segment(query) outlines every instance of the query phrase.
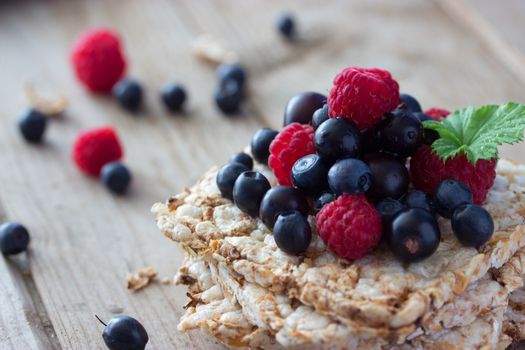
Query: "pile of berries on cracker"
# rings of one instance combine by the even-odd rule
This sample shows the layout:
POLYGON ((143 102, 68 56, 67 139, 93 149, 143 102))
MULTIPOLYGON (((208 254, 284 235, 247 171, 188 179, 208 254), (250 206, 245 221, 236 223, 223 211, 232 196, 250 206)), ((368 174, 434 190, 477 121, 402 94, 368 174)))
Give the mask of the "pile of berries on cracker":
POLYGON ((284 126, 280 132, 265 128, 255 134, 251 143, 252 157, 258 162, 269 166, 279 185, 271 187, 269 180, 261 173, 253 170, 253 159, 246 153, 235 154, 228 164, 222 167, 217 176, 217 184, 223 197, 231 199, 239 209, 253 217, 259 217, 273 233, 277 247, 289 254, 302 254, 308 249, 314 229, 330 250, 339 257, 356 260, 373 251, 384 239, 396 257, 405 262, 419 261, 432 255, 438 247, 441 237, 439 217, 449 219, 455 236, 465 246, 480 248, 492 237, 495 222, 482 205, 495 179, 499 144, 511 144, 522 140, 525 123, 525 105, 511 102, 500 105, 470 106, 451 113, 444 109, 434 108, 423 111, 418 101, 408 94, 400 94, 398 84, 387 70, 347 67, 336 76, 328 97, 310 91, 293 97, 285 107, 284 126), (315 223, 307 221, 310 214, 315 215, 315 223))

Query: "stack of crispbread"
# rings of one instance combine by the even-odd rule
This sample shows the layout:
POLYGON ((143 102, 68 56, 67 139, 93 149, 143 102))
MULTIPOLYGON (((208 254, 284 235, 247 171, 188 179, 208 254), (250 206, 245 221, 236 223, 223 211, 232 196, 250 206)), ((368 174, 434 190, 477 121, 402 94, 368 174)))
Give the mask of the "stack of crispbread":
MULTIPOLYGON (((440 221, 442 240, 436 253, 421 262, 409 264, 402 263, 391 254, 386 246, 381 246, 366 257, 352 262, 338 258, 329 251, 315 234, 305 256, 290 256, 278 249, 271 233, 260 220, 251 218, 239 210, 230 200, 222 198, 215 183, 216 169, 211 170, 193 187, 153 207, 158 226, 165 235, 178 243, 186 252, 186 259, 176 278, 177 283, 188 285, 190 300, 179 325, 179 330, 203 329, 230 347, 273 349, 287 348, 319 349, 503 349, 525 337, 525 291, 522 286, 525 268, 525 166, 500 159, 497 171, 498 175, 484 205, 493 216, 496 228, 493 237, 480 251, 462 246, 452 234, 449 221, 440 221)), ((269 179, 273 178, 268 168, 256 165, 269 179)))

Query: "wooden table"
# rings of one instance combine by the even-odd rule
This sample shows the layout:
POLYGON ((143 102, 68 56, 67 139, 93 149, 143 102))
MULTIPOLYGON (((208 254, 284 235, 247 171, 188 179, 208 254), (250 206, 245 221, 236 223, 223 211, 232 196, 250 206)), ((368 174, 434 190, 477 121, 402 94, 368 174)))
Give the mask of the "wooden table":
MULTIPOLYGON (((181 262, 182 252, 158 232, 149 209, 154 202, 163 200, 195 180, 211 165, 224 163, 230 155, 248 143, 253 133, 262 126, 281 127, 284 104, 292 95, 305 89, 327 93, 336 72, 348 65, 379 66, 390 70, 400 83, 403 91, 416 95, 424 107, 438 106, 453 109, 473 104, 525 101, 525 46, 522 35, 525 29, 525 2, 518 0, 496 2, 489 0, 403 1, 324 1, 321 7, 318 1, 133 1, 0 1, 0 107, 3 126, 0 130, 0 220, 19 220, 30 229, 32 240, 29 256, 0 260, 0 349, 103 349, 102 326, 94 318, 95 313, 105 320, 120 312, 137 317, 150 333, 149 349, 201 349, 222 348, 205 337, 179 334, 176 327, 185 299, 183 288, 157 283, 133 295, 125 287, 125 273, 149 265, 156 267, 160 277, 172 276, 181 262), (121 110, 110 97, 88 94, 75 80, 68 61, 69 46, 79 31, 92 26, 115 27, 123 36, 130 65, 129 75, 143 81, 146 91, 146 109, 135 117, 121 110), (71 144, 80 129, 112 124, 120 134, 126 150, 125 160, 134 173, 132 192, 122 198, 110 195, 96 180, 81 175, 70 160, 71 144), (213 68, 196 60, 191 53, 192 42, 202 33, 211 33, 237 53, 250 72, 250 98, 243 115, 229 119, 217 112, 210 98, 217 83, 213 68), (37 87, 66 94, 70 104, 64 119, 50 122, 45 144, 36 147, 23 142, 15 127, 15 119, 27 106, 22 93, 24 81, 33 80, 37 87), (168 116, 159 101, 159 88, 167 81, 180 81, 187 86, 190 96, 187 116, 168 116), (274 16, 286 8, 297 16, 304 39, 292 45, 280 40, 273 27, 274 16)), ((502 155, 525 162, 524 146, 505 147, 502 155)))

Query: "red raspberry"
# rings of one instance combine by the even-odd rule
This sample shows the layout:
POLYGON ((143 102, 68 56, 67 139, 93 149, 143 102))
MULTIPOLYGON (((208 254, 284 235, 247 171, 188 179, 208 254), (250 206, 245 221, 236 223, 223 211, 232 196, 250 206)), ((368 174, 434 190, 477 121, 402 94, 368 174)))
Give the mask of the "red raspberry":
POLYGON ((71 52, 71 61, 78 79, 90 90, 96 92, 110 92, 115 83, 123 76, 126 64, 124 55, 122 51, 120 38, 115 32, 105 29, 94 29, 82 32, 73 45, 71 52))
POLYGON ((270 146, 270 154, 268 164, 273 171, 280 185, 286 185, 291 186, 291 170, 295 162, 302 157, 306 155, 315 153, 314 142, 313 144, 314 131, 313 127, 309 125, 305 125, 297 123, 291 123, 282 129, 272 142, 270 146))
POLYGON ((381 217, 375 208, 366 198, 363 194, 354 194, 352 195, 343 195, 333 202, 326 204, 316 216, 317 232, 330 250, 340 257, 355 260, 361 258, 379 244, 381 237, 382 230, 381 217))
POLYGON ((123 155, 123 151, 116 133, 114 129, 110 127, 104 127, 86 131, 77 136, 73 146, 72 155, 73 160, 82 171, 90 175, 97 176, 99 175, 102 167, 106 164, 113 161, 121 159, 123 155))
POLYGON ((336 76, 328 98, 329 114, 331 118, 342 116, 352 121, 361 129, 369 128, 380 121, 384 113, 391 111, 399 105, 400 101, 398 83, 393 79, 388 71, 375 68, 369 69, 358 67, 347 67, 336 76))
POLYGON ((446 118, 450 113, 448 110, 439 108, 431 108, 424 111, 424 115, 425 114, 433 118, 434 120, 439 121, 442 119, 446 118))
POLYGON ((430 193, 434 191, 441 181, 451 178, 462 182, 469 187, 473 195, 474 202, 479 205, 485 200, 487 193, 492 186, 496 175, 495 169, 497 161, 496 159, 484 160, 480 160, 474 165, 468 161, 465 155, 455 156, 444 161, 436 154, 432 150, 430 146, 422 146, 411 159, 410 165, 411 179, 415 187, 423 191, 430 193))

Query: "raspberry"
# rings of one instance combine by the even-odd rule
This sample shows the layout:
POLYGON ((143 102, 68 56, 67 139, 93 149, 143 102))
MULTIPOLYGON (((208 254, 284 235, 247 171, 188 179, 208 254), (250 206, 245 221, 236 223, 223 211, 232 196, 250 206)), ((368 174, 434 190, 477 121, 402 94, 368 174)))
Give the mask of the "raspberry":
POLYGON ((496 175, 495 170, 497 160, 493 159, 487 160, 481 159, 474 165, 468 161, 465 155, 456 156, 445 161, 441 160, 438 155, 433 152, 430 146, 422 146, 411 159, 410 165, 411 179, 415 187, 426 192, 431 193, 436 189, 440 182, 446 179, 454 179, 463 183, 468 186, 473 195, 474 203, 480 204, 485 200, 487 193, 493 184, 496 175))
POLYGON ((438 121, 447 117, 450 113, 448 110, 439 108, 432 108, 428 109, 423 113, 431 117, 435 120, 438 121))
POLYGON ((108 163, 122 158, 123 152, 119 139, 114 129, 110 127, 104 127, 86 131, 77 136, 73 146, 72 155, 73 160, 82 171, 90 175, 98 176, 103 166, 108 163))
POLYGON ((330 250, 340 257, 353 260, 361 258, 379 244, 381 237, 382 230, 381 217, 374 207, 366 198, 363 194, 354 194, 352 195, 343 195, 333 202, 326 204, 316 216, 317 232, 330 250))
POLYGON ((375 68, 369 69, 358 67, 347 67, 336 76, 328 98, 329 112, 331 118, 342 116, 352 121, 361 129, 369 128, 380 121, 383 114, 396 108, 400 104, 399 86, 388 71, 375 68))
POLYGON ((313 127, 309 125, 305 125, 297 123, 291 123, 282 129, 272 142, 270 146, 270 156, 268 162, 269 167, 272 169, 280 185, 292 186, 291 175, 291 170, 295 162, 302 157, 306 155, 315 153, 314 142, 313 144, 314 131, 313 127))
POLYGON ((73 45, 71 52, 71 61, 78 79, 90 90, 94 92, 101 92, 105 93, 110 92, 115 83, 123 76, 126 64, 119 37, 115 32, 105 29, 94 29, 82 32, 73 45))

